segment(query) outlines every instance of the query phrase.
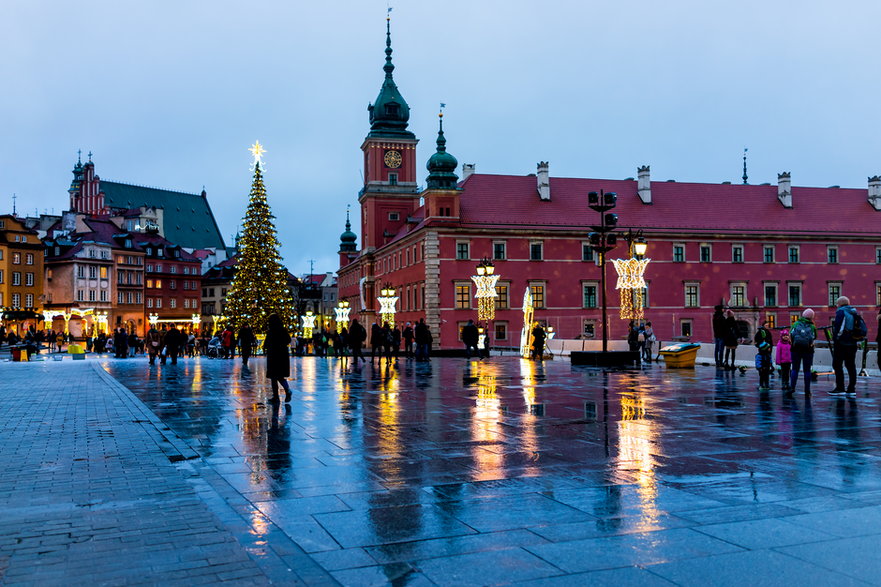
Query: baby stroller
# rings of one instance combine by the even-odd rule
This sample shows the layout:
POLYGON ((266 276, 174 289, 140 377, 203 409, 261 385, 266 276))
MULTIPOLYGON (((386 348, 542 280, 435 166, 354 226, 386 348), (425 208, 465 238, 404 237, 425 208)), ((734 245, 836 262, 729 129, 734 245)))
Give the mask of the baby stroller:
POLYGON ((207 349, 207 357, 213 359, 221 357, 221 341, 219 337, 215 336, 209 341, 207 349))

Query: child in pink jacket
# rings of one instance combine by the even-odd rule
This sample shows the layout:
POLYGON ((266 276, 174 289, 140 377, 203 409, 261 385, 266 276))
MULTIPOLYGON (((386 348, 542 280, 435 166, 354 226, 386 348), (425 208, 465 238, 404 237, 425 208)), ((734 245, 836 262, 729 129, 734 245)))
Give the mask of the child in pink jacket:
POLYGON ((788 390, 790 386, 790 370, 792 361, 791 350, 791 343, 789 331, 784 331, 781 336, 776 348, 776 364, 780 366, 781 370, 782 390, 788 390))

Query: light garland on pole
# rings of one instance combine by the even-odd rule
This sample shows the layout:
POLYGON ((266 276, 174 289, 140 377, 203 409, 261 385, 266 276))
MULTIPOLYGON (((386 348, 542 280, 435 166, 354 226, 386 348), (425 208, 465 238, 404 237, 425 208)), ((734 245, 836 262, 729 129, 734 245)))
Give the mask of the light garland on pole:
POLYGON ((521 334, 520 355, 524 358, 530 358, 531 354, 532 338, 532 325, 534 314, 534 308, 533 299, 530 288, 527 286, 524 294, 523 303, 524 325, 521 334))
POLYGON ((485 258, 477 266, 477 274, 471 277, 477 288, 475 295, 478 301, 478 321, 483 321, 487 322, 493 320, 495 316, 495 299, 498 295, 496 289, 496 284, 501 276, 494 274, 494 266, 491 261, 485 258))
POLYGON ((618 281, 616 287, 619 291, 620 297, 620 318, 627 320, 644 320, 644 306, 643 291, 646 286, 644 274, 650 260, 642 258, 648 246, 642 237, 633 238, 632 234, 628 239, 631 244, 631 252, 634 256, 628 259, 614 259, 613 263, 618 274, 618 281))
POLYGON ((313 331, 317 317, 312 311, 308 311, 301 318, 303 325, 303 338, 308 339, 313 338, 313 331))
POLYGON ((387 284, 381 289, 380 295, 377 298, 380 304, 380 315, 382 323, 388 323, 390 327, 394 326, 396 310, 396 304, 399 298, 395 295, 396 293, 395 289, 391 286, 387 284))
POLYGON ((351 310, 349 301, 344 300, 339 302, 337 307, 334 310, 338 331, 341 326, 348 326, 350 312, 351 310))

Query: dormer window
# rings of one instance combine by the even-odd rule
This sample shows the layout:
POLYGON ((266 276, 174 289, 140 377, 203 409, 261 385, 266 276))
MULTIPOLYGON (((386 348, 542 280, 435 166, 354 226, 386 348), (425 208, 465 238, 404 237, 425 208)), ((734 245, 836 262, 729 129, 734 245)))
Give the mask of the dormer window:
POLYGON ((386 115, 393 116, 397 116, 399 113, 399 105, 395 103, 387 103, 385 106, 385 111, 386 115))

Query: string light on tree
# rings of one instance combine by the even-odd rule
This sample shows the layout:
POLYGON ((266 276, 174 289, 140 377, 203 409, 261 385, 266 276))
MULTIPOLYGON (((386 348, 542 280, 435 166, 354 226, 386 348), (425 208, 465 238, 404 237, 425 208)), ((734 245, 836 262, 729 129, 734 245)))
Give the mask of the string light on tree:
POLYGON ((377 298, 380 304, 380 315, 382 323, 387 323, 391 326, 394 326, 396 310, 396 304, 399 298, 396 295, 395 289, 391 286, 387 284, 381 289, 380 295, 377 298))
POLYGON ((225 314, 235 330, 247 321, 257 333, 265 332, 268 316, 276 312, 287 327, 291 327, 294 314, 294 304, 287 286, 288 273, 282 264, 279 252, 279 243, 272 213, 268 203, 262 173, 262 157, 266 151, 258 140, 249 150, 253 156, 253 169, 254 173, 247 211, 243 223, 243 229, 238 241, 239 251, 235 275, 226 301, 225 314))

